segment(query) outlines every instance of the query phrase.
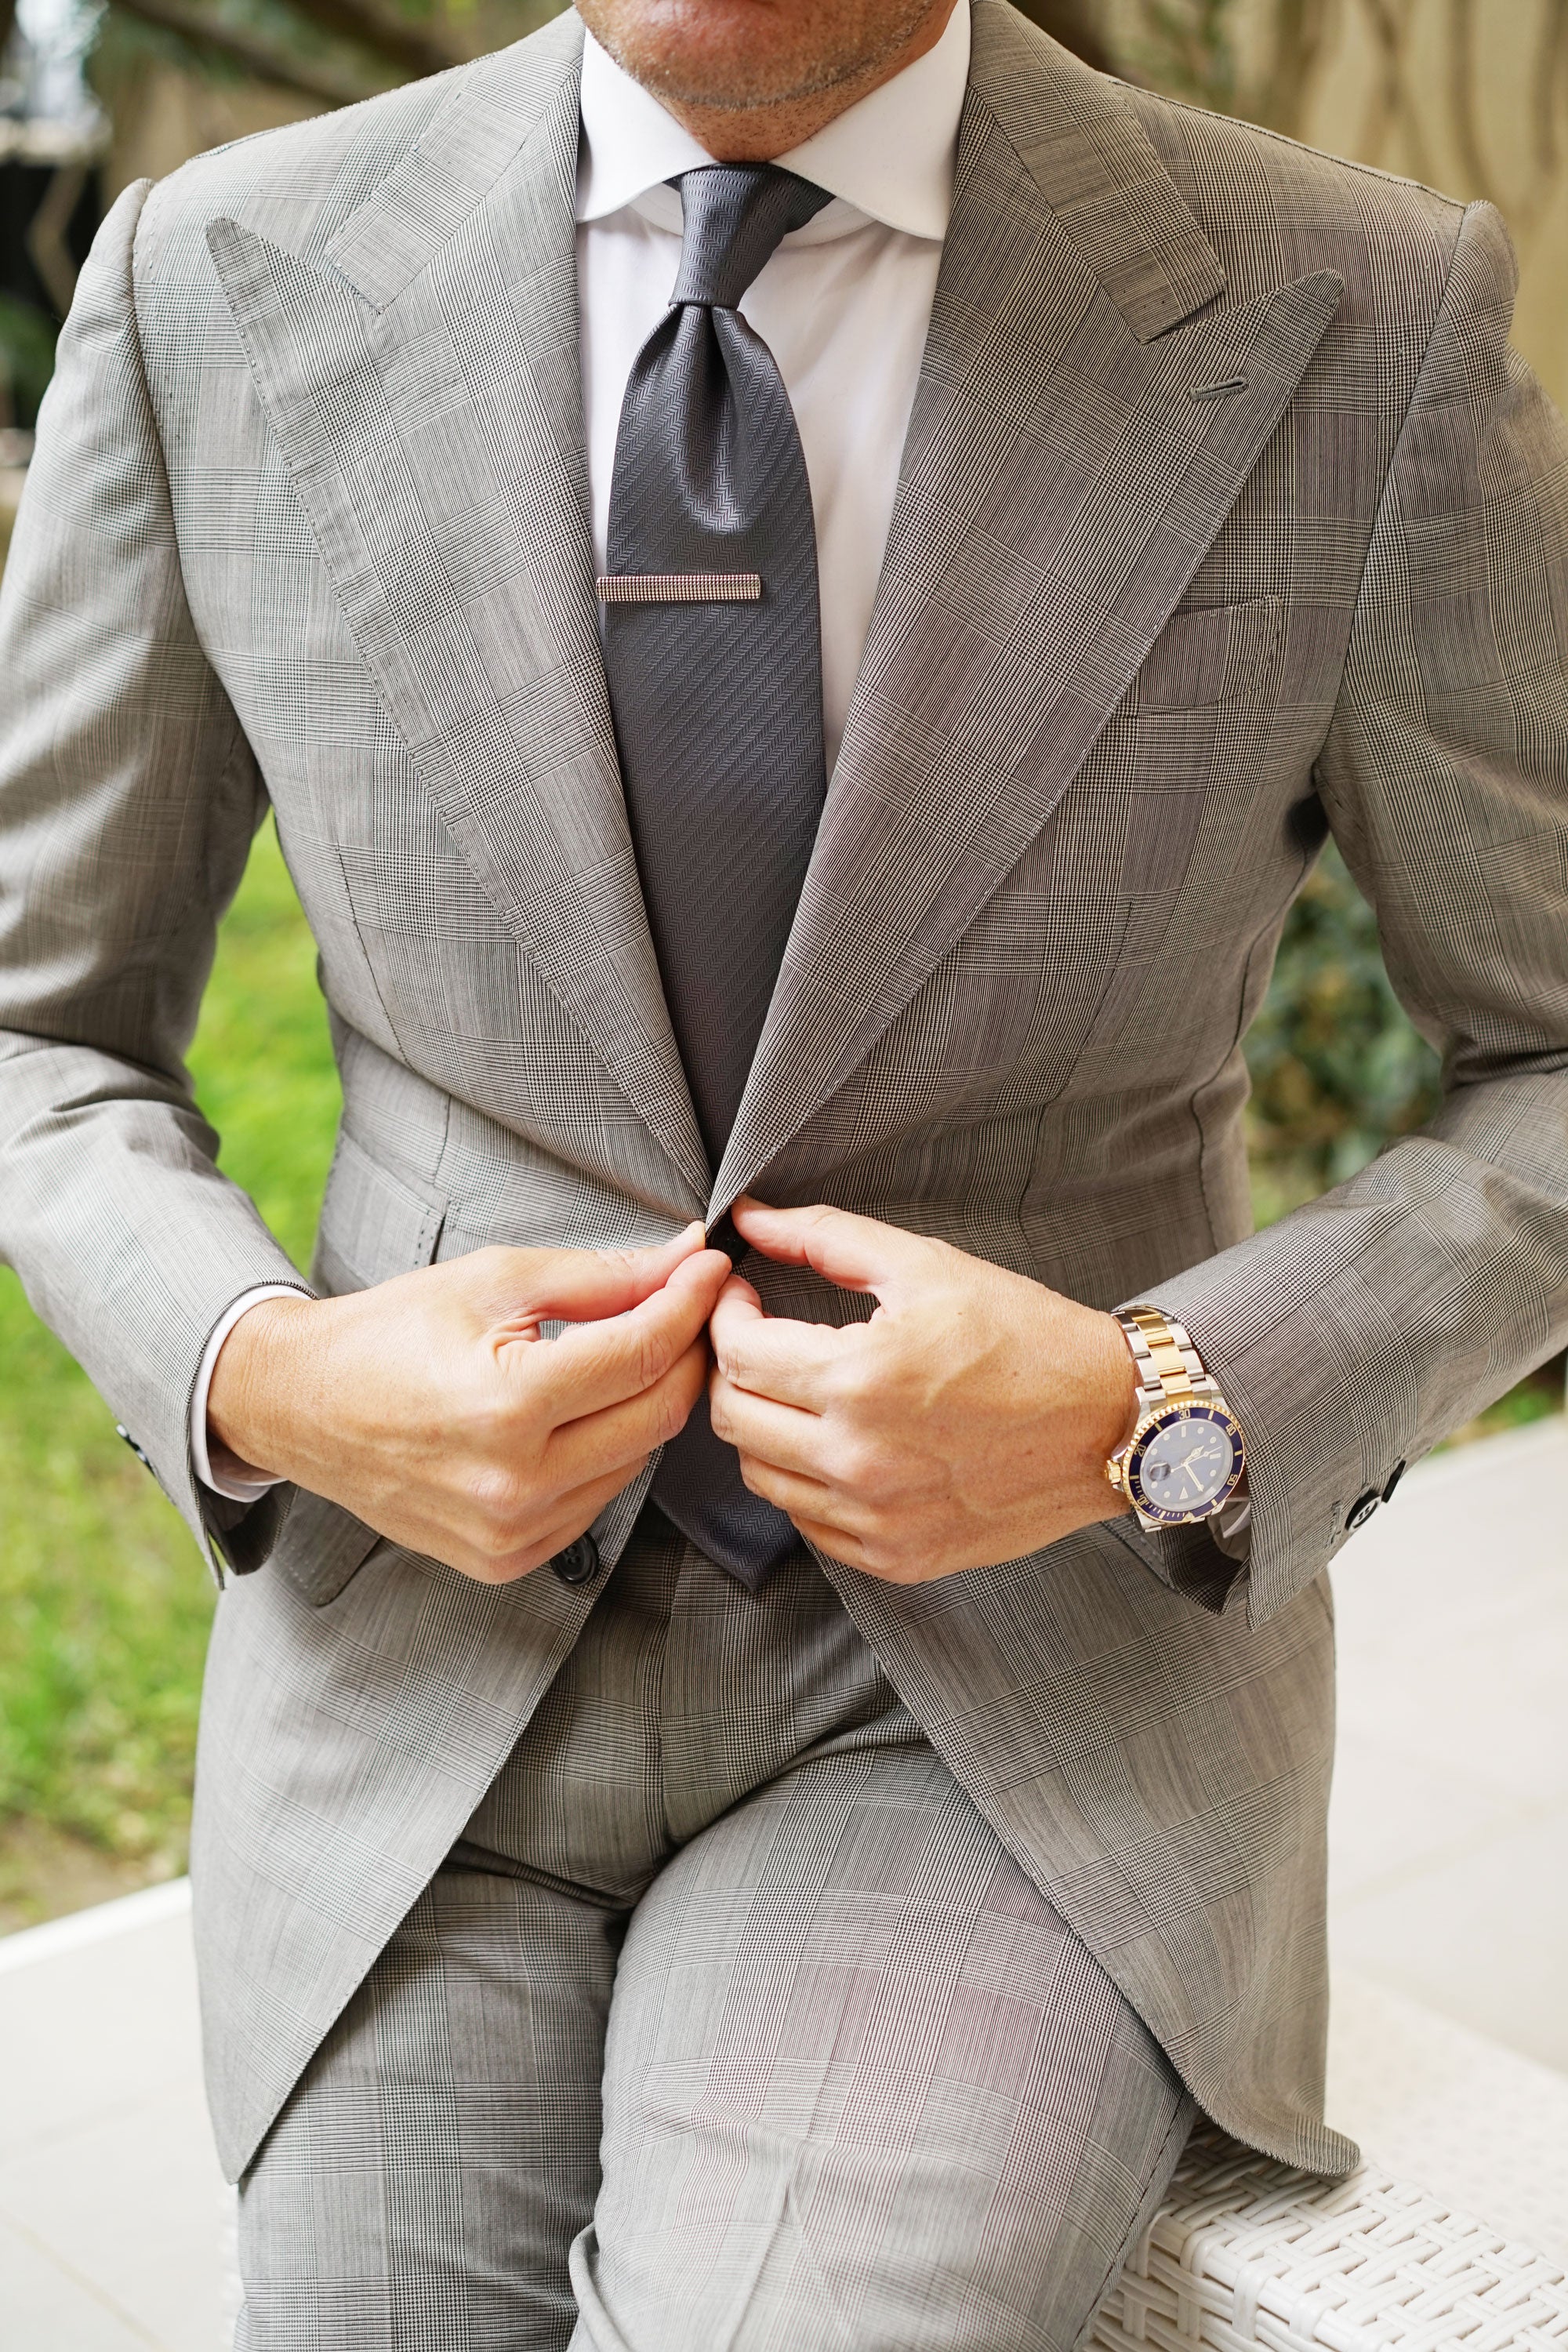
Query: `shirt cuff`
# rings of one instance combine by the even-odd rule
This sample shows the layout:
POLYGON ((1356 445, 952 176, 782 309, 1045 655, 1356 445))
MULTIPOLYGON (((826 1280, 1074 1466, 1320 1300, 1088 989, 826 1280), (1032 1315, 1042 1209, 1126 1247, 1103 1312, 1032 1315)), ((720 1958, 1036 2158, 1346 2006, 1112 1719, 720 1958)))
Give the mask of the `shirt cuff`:
POLYGON ((219 1352, 236 1324, 253 1307, 269 1298, 309 1297, 300 1287, 279 1285, 258 1286, 241 1295, 219 1319, 207 1342, 193 1389, 190 1423, 190 1453, 196 1479, 211 1492, 233 1502, 251 1504, 284 1481, 271 1475, 246 1480, 216 1476, 211 1466, 207 1435, 207 1406, 211 1380, 219 1352))
POLYGON ((1208 1523, 1211 1538, 1222 1553, 1234 1561, 1245 1565, 1249 1561, 1251 1550, 1250 1536, 1251 1501, 1245 1468, 1242 1477, 1232 1496, 1208 1523))

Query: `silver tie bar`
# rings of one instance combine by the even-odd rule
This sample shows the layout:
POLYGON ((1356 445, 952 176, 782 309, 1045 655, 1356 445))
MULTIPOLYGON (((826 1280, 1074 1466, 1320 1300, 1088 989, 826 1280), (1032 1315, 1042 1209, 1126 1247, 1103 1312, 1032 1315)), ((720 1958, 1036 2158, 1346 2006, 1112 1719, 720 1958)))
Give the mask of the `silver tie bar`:
POLYGON ((655 604, 761 601, 762 576, 755 573, 697 573, 693 574, 637 574, 600 575, 595 583, 601 604, 655 604))

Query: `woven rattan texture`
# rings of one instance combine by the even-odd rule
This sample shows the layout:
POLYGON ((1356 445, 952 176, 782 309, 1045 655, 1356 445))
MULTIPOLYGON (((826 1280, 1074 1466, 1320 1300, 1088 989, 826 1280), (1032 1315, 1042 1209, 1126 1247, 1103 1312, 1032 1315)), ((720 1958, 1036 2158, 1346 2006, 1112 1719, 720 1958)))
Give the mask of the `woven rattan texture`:
POLYGON ((1323 2181, 1246 2150, 1215 2131, 1196 2134, 1160 2213, 1100 2315, 1091 2342, 1101 2352, 1152 2346, 1163 2352, 1200 2345, 1226 2352, 1261 2346, 1268 2351, 1403 2352, 1568 2352, 1568 2277, 1562 2267, 1454 2210, 1449 2204, 1370 2165, 1341 2181, 1323 2181))

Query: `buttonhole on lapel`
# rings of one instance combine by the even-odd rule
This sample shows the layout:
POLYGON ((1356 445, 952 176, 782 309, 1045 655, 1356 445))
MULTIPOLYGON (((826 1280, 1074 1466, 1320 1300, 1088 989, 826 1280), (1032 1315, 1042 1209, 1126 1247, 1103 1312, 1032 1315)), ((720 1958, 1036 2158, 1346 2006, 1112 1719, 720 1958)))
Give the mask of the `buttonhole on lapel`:
POLYGON ((1247 379, 1238 376, 1191 387, 1190 396, 1195 402, 1216 401, 1233 396, 1247 389, 1247 379))

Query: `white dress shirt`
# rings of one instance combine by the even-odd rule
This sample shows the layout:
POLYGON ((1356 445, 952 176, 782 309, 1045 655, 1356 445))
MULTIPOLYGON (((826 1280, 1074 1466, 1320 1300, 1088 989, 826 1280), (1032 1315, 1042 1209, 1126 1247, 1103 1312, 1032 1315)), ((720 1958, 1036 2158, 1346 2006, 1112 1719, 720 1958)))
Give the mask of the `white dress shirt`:
MULTIPOLYGON (((741 302, 741 313, 771 349, 791 398, 810 481, 817 540, 826 761, 835 763, 870 619, 951 206, 958 130, 968 75, 971 20, 962 0, 934 48, 778 162, 834 197, 806 226, 785 237, 741 302)), ((679 267, 682 206, 668 179, 713 160, 589 35, 584 41, 581 98, 583 137, 577 197, 580 352, 595 562, 604 572, 614 457, 626 384, 637 352, 666 310, 679 267)))
MULTIPOLYGON (((968 0, 960 0, 932 49, 779 162, 830 193, 833 200, 775 250, 739 307, 775 357, 795 411, 811 488, 818 550, 826 752, 832 770, 870 620, 948 219, 971 47, 968 0)), ((581 362, 595 562, 604 571, 615 450, 626 383, 638 350, 667 309, 680 257, 681 205, 669 178, 715 160, 588 35, 583 58, 576 246, 581 362)), ((206 1398, 218 1351, 242 1313, 279 1291, 268 1286, 237 1299, 211 1336, 193 1393, 190 1437, 195 1473, 208 1487, 235 1501, 251 1502, 275 1483, 215 1477, 207 1451, 206 1398)))

